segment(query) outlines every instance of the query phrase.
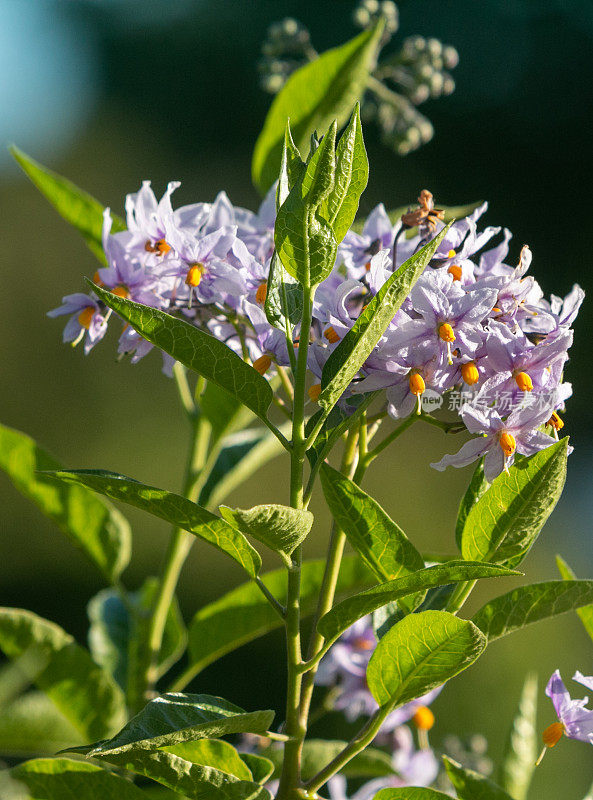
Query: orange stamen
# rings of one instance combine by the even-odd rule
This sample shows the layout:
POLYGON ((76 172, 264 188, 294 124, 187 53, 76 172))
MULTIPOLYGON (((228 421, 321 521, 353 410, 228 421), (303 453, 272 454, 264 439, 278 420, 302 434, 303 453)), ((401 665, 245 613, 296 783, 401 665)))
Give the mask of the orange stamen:
POLYGON ((270 355, 264 354, 257 359, 253 364, 253 368, 261 375, 263 376, 267 371, 271 365, 272 361, 270 355))
POLYGON ((129 299, 130 295, 129 291, 127 287, 123 285, 119 285, 110 290, 111 292, 117 296, 125 299, 129 299))
POLYGON ((100 287, 104 286, 104 284, 100 277, 98 269, 94 274, 93 278, 93 282, 98 286, 100 287))
POLYGON ((501 448, 503 452, 506 457, 510 457, 514 453, 516 449, 516 441, 513 435, 505 431, 503 431, 500 436, 499 443, 501 448))
POLYGON ((334 344, 340 341, 340 337, 332 326, 329 326, 324 332, 324 336, 328 341, 329 343, 334 344))
POLYGON ((88 306, 81 311, 78 316, 78 322, 84 329, 89 330, 92 320, 96 312, 95 306, 88 306))
POLYGON ((564 426, 564 421, 559 417, 558 413, 554 411, 552 415, 547 424, 553 427, 557 431, 561 430, 564 426))
POLYGON ((453 331, 453 326, 449 323, 444 323, 439 326, 438 331, 439 337, 444 341, 448 343, 453 343, 456 339, 455 335, 453 331))
POLYGON ((425 382, 422 376, 419 372, 411 372, 409 376, 409 384, 410 390, 414 395, 419 396, 425 392, 426 388, 425 382))
POLYGON ((479 381, 479 372, 477 367, 474 361, 470 361, 461 365, 461 371, 462 377, 464 381, 467 385, 471 386, 475 384, 479 381))
POLYGON ((192 264, 189 269, 185 281, 186 285, 196 288, 200 284, 203 274, 204 269, 204 265, 200 262, 192 264))
POLYGON ((454 281, 460 281, 462 276, 462 269, 460 265, 456 264, 452 264, 448 269, 448 273, 452 275, 454 281))
POLYGON ((559 741, 562 737, 565 731, 564 724, 558 721, 553 723, 544 730, 542 735, 542 739, 547 748, 553 748, 559 741))
POLYGON ((257 303, 261 305, 265 303, 267 296, 267 281, 263 281, 258 287, 256 291, 255 298, 257 303))
POLYGON ((521 391, 531 392, 533 389, 533 385, 531 377, 525 372, 521 371, 514 375, 515 380, 518 386, 521 391))
POLYGON ((419 706, 412 718, 412 719, 418 730, 427 731, 433 727, 435 720, 433 712, 426 706, 419 706))
POLYGON ((321 384, 319 383, 311 386, 308 390, 308 396, 313 402, 317 402, 319 398, 321 391, 321 384))

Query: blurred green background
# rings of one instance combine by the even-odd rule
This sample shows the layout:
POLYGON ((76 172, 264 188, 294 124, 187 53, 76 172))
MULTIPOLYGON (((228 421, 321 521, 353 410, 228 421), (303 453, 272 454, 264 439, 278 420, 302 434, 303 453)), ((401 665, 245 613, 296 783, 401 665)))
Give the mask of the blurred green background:
MULTIPOLYGON (((250 153, 271 99, 259 89, 256 65, 267 25, 290 14, 308 26, 319 52, 352 36, 352 2, 263 0, 101 0, 0 0, 0 143, 12 141, 121 212, 125 194, 150 177, 159 195, 169 179, 182 180, 175 203, 211 199, 223 187, 234 203, 255 208, 259 200, 250 184, 250 153)), ((514 232, 513 254, 527 241, 534 252, 533 271, 547 293, 565 294, 576 280, 589 289, 589 263, 592 102, 593 6, 589 0, 409 0, 399 3, 401 26, 395 42, 412 33, 437 37, 459 49, 455 95, 420 107, 436 126, 431 144, 402 160, 383 147, 372 125, 366 131, 372 175, 361 205, 363 215, 381 200, 389 207, 413 202, 421 188, 430 188, 438 202, 452 204, 489 199, 488 223, 505 225, 514 232)), ((160 360, 154 353, 136 367, 115 361, 115 333, 88 357, 61 344, 61 322, 45 318, 64 294, 82 290, 82 276, 95 272, 94 258, 1 152, 0 156, 1 236, 0 344, 0 420, 32 435, 69 467, 109 468, 170 489, 178 489, 184 462, 186 431, 171 381, 160 374, 160 360)), ((557 666, 568 680, 576 668, 593 674, 593 647, 572 615, 497 642, 476 667, 453 682, 437 703, 436 745, 445 733, 483 732, 489 739, 491 757, 498 760, 526 671, 537 670, 543 683, 557 666)), ((85 602, 102 587, 98 575, 50 524, 0 476, 0 604, 26 607, 58 622, 82 641, 86 630, 85 602)), ((468 470, 437 473, 428 464, 460 444, 437 431, 415 431, 370 470, 366 485, 421 548, 451 553, 456 507, 469 477, 468 470)), ((567 376, 575 384, 565 426, 575 445, 565 496, 525 566, 530 580, 555 578, 554 553, 561 551, 583 578, 593 572, 590 532, 593 442, 587 422, 593 384, 588 336, 593 313, 587 301, 577 325, 567 376)), ((271 637, 225 658, 199 676, 192 688, 223 695, 245 707, 282 707, 283 650, 280 637, 271 637)), ((583 744, 564 741, 537 771, 531 798, 582 798, 593 778, 593 751, 583 744)), ((197 607, 243 580, 237 568, 206 546, 195 545, 183 574, 178 595, 188 621, 197 607)), ((135 558, 124 579, 132 588, 158 569, 168 533, 165 527, 139 513, 128 514, 135 527, 135 558)), ((282 499, 287 467, 276 460, 230 498, 240 506, 282 499)), ((317 524, 306 548, 309 556, 323 553, 328 522, 316 497, 317 524)), ((554 720, 541 688, 541 727, 554 720)), ((476 602, 511 587, 489 582, 476 602)))

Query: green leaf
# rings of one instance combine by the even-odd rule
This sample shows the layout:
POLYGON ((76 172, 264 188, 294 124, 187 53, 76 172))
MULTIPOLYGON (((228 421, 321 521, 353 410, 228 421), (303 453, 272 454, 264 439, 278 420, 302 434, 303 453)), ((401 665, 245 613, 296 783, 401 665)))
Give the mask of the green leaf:
POLYGON ((195 764, 212 767, 234 776, 241 780, 251 781, 253 776, 249 768, 235 748, 226 741, 218 739, 201 739, 196 741, 183 743, 163 748, 166 751, 195 764))
POLYGON ((514 800, 506 792, 487 778, 471 770, 464 768, 456 762, 445 756, 443 758, 447 774, 453 785, 457 793, 458 800, 514 800))
POLYGON ((501 770, 501 784, 503 789, 509 793, 514 800, 526 800, 534 770, 538 752, 539 739, 536 724, 538 692, 538 680, 536 674, 531 673, 526 676, 517 712, 514 718, 505 749, 505 755, 501 770))
POLYGON ((392 627, 379 642, 370 660, 367 670, 368 687, 379 706, 393 709, 439 686, 471 665, 481 654, 486 646, 486 638, 474 624, 443 611, 425 611, 409 615, 392 627))
POLYGON ((450 800, 450 796, 429 788, 409 787, 393 789, 389 788, 380 790, 375 796, 373 800, 450 800))
POLYGON ((336 166, 334 186, 327 198, 322 203, 321 214, 331 225, 337 242, 340 243, 350 228, 358 209, 360 198, 366 187, 368 181, 369 167, 360 120, 360 107, 358 101, 349 123, 339 141, 336 151, 336 166))
POLYGON ((90 623, 88 638, 89 649, 95 662, 111 674, 118 685, 125 691, 127 682, 128 666, 128 646, 131 622, 129 610, 117 590, 107 589, 100 592, 91 599, 87 606, 87 613, 90 623))
POLYGON ((79 470, 75 471, 59 471, 48 473, 57 479, 85 486, 116 500, 122 501, 147 512, 191 533, 214 546, 231 557, 245 569, 252 578, 256 576, 261 566, 261 559, 259 555, 242 534, 222 519, 184 497, 170 492, 152 487, 118 474, 100 470, 79 470))
POLYGON ((466 517, 461 536, 461 549, 463 557, 468 560, 498 562, 513 567, 519 564, 532 546, 559 499, 565 482, 568 438, 564 439, 513 465, 508 472, 502 472, 492 483, 490 487, 472 507, 466 517))
MULTIPOLYGON (((279 617, 257 587, 251 582, 240 586, 199 610, 189 625, 189 652, 192 671, 194 676, 222 656, 280 627, 282 623, 279 617)), ((303 562, 301 577, 301 610, 304 615, 313 613, 317 603, 317 596, 325 568, 325 560, 303 562)), ((343 560, 338 583, 338 595, 368 586, 371 581, 370 575, 358 557, 348 556, 343 560)), ((286 591, 286 569, 280 569, 261 576, 262 581, 274 596, 285 603, 286 591)))
POLYGON ((313 154, 304 171, 290 191, 288 196, 277 212, 274 233, 275 245, 278 256, 287 272, 303 286, 315 286, 327 277, 335 264, 337 244, 332 228, 320 212, 321 205, 334 186, 336 126, 334 122, 313 154))
POLYGON ((16 430, 0 425, 0 465, 18 490, 39 507, 43 514, 53 520, 70 539, 78 547, 88 556, 110 582, 115 581, 129 562, 131 549, 131 537, 128 523, 119 511, 87 489, 81 486, 61 485, 39 471, 61 469, 61 465, 42 449, 28 436, 16 430))
POLYGON ((41 692, 32 691, 24 694, 0 709, 0 751, 2 755, 22 758, 34 754, 52 754, 68 746, 82 741, 80 734, 57 709, 48 697, 41 692))
MULTIPOLYGON (((131 800, 141 800, 145 797, 142 791, 128 780, 93 764, 83 761, 64 758, 46 758, 29 761, 12 769, 9 774, 17 784, 27 788, 25 795, 18 795, 16 787, 14 798, 20 800, 65 800, 70 797, 79 800, 131 800)), ((11 800, 11 795, 3 796, 3 800, 11 800)))
POLYGON ((240 753, 240 756, 250 770, 254 781, 259 784, 263 784, 267 782, 274 772, 274 764, 267 758, 251 753, 240 753))
MULTIPOLYGON (((394 773, 391 755, 377 748, 369 747, 354 757, 339 773, 347 778, 368 778, 389 776, 394 773)), ((309 780, 330 763, 345 748, 347 743, 343 741, 307 739, 304 743, 302 753, 302 780, 309 780)), ((283 749, 275 744, 263 750, 264 755, 272 761, 275 767, 275 777, 279 777, 280 769, 282 765, 283 749)))
MULTIPOLYGON (((64 219, 81 233, 90 249, 102 263, 106 263, 102 242, 103 213, 105 208, 91 195, 80 189, 71 182, 40 164, 13 145, 8 148, 15 159, 30 179, 64 219)), ((112 233, 126 230, 126 224, 116 215, 112 214, 112 233)))
MULTIPOLYGON (((593 604, 591 605, 583 606, 576 611, 586 631, 591 639, 593 640, 593 604)), ((557 554, 556 559, 557 566, 562 578, 566 580, 571 580, 576 579, 576 575, 570 566, 557 554)))
MULTIPOLYGON (((222 449, 206 483, 200 495, 199 501, 201 505, 215 507, 223 500, 239 485, 251 476, 262 466, 285 451, 275 435, 261 428, 240 431, 228 437, 225 445, 222 449)), ((280 431, 290 436, 290 422, 284 426, 280 426, 280 431)))
POLYGON ((322 390, 318 401, 320 406, 327 411, 336 403, 371 354, 414 284, 430 261, 439 244, 448 231, 448 225, 438 235, 400 266, 386 282, 372 299, 339 344, 330 355, 323 368, 321 384, 322 390))
MULTIPOLYGON (((325 463, 321 466, 321 481, 326 501, 337 524, 343 530, 351 545, 357 550, 367 565, 380 581, 388 581, 408 574, 424 568, 424 560, 403 532, 378 503, 352 481, 325 463)), ((404 604, 409 609, 421 602, 421 595, 404 604)))
POLYGON ((178 361, 228 392, 260 418, 267 421, 267 412, 272 400, 273 393, 268 381, 237 355, 221 341, 185 321, 158 310, 118 296, 93 284, 93 290, 103 302, 129 323, 145 339, 169 354, 178 361))
POLYGON ((471 619, 491 641, 511 633, 530 624, 577 609, 593 603, 593 581, 577 580, 573 581, 552 581, 522 586, 487 603, 471 619))
POLYGON ((191 800, 270 800, 270 794, 260 786, 250 780, 245 781, 218 769, 192 762, 162 750, 153 752, 128 750, 124 752, 112 753, 100 757, 120 767, 156 781, 191 800))
POLYGON ((100 741, 85 748, 89 757, 110 756, 132 750, 150 750, 204 738, 217 738, 224 735, 240 733, 265 733, 273 723, 274 711, 247 712, 223 699, 203 694, 168 693, 160 696, 150 702, 113 737, 106 741, 100 741))
POLYGON ((294 326, 302 319, 303 301, 303 290, 299 283, 286 271, 275 249, 270 265, 264 309, 269 323, 285 333, 287 340, 292 341, 294 326))
POLYGON ((286 123, 289 118, 298 150, 306 152, 311 134, 316 130, 325 131, 334 118, 341 125, 346 121, 355 102, 362 96, 370 71, 374 67, 379 43, 384 28, 381 20, 373 29, 364 32, 339 47, 327 51, 318 58, 297 70, 276 97, 269 111, 262 131, 256 143, 252 163, 252 177, 254 183, 264 194, 278 177, 286 123))
POLYGON ((243 533, 262 543, 274 551, 290 556, 295 549, 308 535, 313 524, 314 518, 311 512, 277 504, 257 505, 250 509, 235 509, 220 505, 220 512, 223 518, 243 533))
POLYGON ((468 487, 461 501, 458 512, 455 531, 455 537, 457 545, 461 549, 463 531, 468 514, 473 507, 489 488, 490 484, 484 477, 483 463, 483 459, 481 459, 473 474, 468 487))
MULTIPOLYGON (((290 125, 290 120, 288 117, 285 122, 284 135, 280 168, 280 172, 276 192, 276 211, 285 201, 293 187, 302 176, 306 168, 306 164, 302 160, 301 155, 293 140, 290 125)), ((312 144, 310 155, 317 149, 318 142, 314 149, 312 144)))
POLYGON ((122 693, 111 677, 94 662, 88 652, 77 644, 71 636, 58 626, 28 611, 3 607, 0 611, 0 648, 9 659, 17 659, 27 652, 36 652, 45 665, 31 675, 33 683, 49 697, 54 704, 85 740, 91 740, 109 735, 120 727, 125 717, 125 705, 122 693))
POLYGON ((458 561, 421 569, 410 574, 378 585, 348 598, 335 606, 318 621, 317 629, 327 642, 333 641, 359 619, 396 600, 409 595, 447 584, 484 578, 512 576, 521 574, 496 565, 488 565, 477 562, 473 563, 458 561))

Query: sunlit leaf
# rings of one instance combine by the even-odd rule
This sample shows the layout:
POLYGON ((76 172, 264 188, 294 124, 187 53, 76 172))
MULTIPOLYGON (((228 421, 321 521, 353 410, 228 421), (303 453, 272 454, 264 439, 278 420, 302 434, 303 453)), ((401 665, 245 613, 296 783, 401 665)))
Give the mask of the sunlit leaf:
POLYGON ((581 580, 572 581, 554 581, 522 586, 492 600, 484 605, 471 619, 480 628, 490 641, 500 638, 535 622, 574 610, 593 603, 593 581, 581 580))
POLYGON ((393 709, 436 688, 468 667, 480 656, 486 646, 486 638, 474 624, 443 611, 426 611, 408 615, 392 627, 379 642, 370 660, 367 670, 367 682, 369 689, 379 706, 393 709))
POLYGON ((564 439, 513 465, 508 472, 502 472, 471 508, 465 520, 461 534, 461 550, 464 559, 503 563, 511 567, 517 566, 528 552, 555 506, 561 494, 566 477, 566 464, 568 439, 564 439))
MULTIPOLYGON (((137 787, 128 780, 96 765, 83 761, 64 758, 43 758, 26 762, 10 770, 10 776, 15 780, 14 800, 65 800, 70 797, 79 800, 131 800, 142 800, 145 796, 141 789, 137 787), (25 795, 17 793, 22 787, 26 787, 25 795)), ((11 794, 3 794, 3 800, 12 800, 11 794)))
POLYGON ((221 516, 244 534, 261 542, 274 551, 290 556, 297 546, 308 536, 314 520, 312 512, 301 510, 278 504, 257 505, 250 509, 235 509, 224 506, 220 507, 221 516))
POLYGON ((371 300, 342 340, 330 355, 323 368, 321 384, 322 390, 318 401, 320 406, 327 410, 333 407, 379 342, 383 334, 414 284, 430 261, 439 244, 449 230, 446 226, 441 232, 398 268, 371 300))
POLYGON ((158 309, 151 308, 118 296, 93 284, 93 291, 111 308, 125 320, 144 338, 170 355, 178 361, 228 392, 262 419, 267 420, 267 412, 273 397, 272 390, 267 380, 245 362, 221 341, 184 320, 172 316, 158 309))
POLYGON ((191 533, 197 537, 213 545, 236 561, 252 576, 256 576, 261 566, 261 559, 259 555, 242 534, 224 520, 182 496, 160 489, 155 488, 118 474, 100 470, 80 470, 76 471, 57 471, 50 474, 55 478, 70 483, 81 484, 113 499, 128 503, 191 533))
MULTIPOLYGON (((586 631, 591 639, 593 640, 593 604, 584 606, 577 609, 577 613, 586 631)), ((577 578, 574 572, 564 559, 557 555, 556 560, 557 566, 562 578, 566 580, 573 580, 577 578)))
POLYGON ((459 800, 513 800, 513 798, 489 779, 469 769, 464 768, 456 762, 444 755, 443 759, 448 776, 452 783, 456 791, 459 800))

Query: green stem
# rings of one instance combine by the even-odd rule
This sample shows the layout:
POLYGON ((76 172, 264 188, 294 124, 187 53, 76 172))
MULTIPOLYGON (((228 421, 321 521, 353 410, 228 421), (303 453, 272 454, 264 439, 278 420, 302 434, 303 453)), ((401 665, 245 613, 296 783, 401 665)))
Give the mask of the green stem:
POLYGON ((456 588, 451 595, 446 608, 450 613, 456 614, 462 607, 475 587, 477 580, 473 580, 457 584, 456 588))
MULTIPOLYGON (((338 578, 346 540, 345 533, 333 522, 331 531, 326 564, 319 595, 317 608, 313 621, 311 634, 307 651, 307 663, 312 662, 324 646, 324 638, 317 630, 317 623, 332 607, 334 601, 338 578)), ((348 433, 341 466, 342 473, 352 478, 357 468, 359 439, 366 441, 366 421, 364 417, 360 428, 352 428, 348 433)), ((311 703, 313 695, 315 678, 317 671, 318 660, 305 675, 303 679, 300 713, 301 726, 306 734, 311 703)))
MULTIPOLYGON (((167 617, 182 567, 195 540, 194 536, 176 527, 172 532, 164 559, 157 594, 150 618, 147 640, 147 663, 144 680, 146 697, 150 697, 154 691, 158 677, 158 661, 167 617)), ((192 442, 187 464, 183 490, 183 495, 195 501, 203 484, 211 427, 205 417, 199 415, 193 423, 192 442)), ((200 381, 197 392, 201 389, 202 384, 200 381)))
POLYGON ((378 709, 375 713, 338 756, 333 759, 326 767, 318 772, 316 776, 306 783, 304 788, 312 797, 331 777, 337 773, 357 755, 371 743, 379 732, 385 720, 396 704, 392 703, 378 709))
MULTIPOLYGON (((288 572, 285 622, 288 666, 285 733, 291 738, 285 743, 283 764, 277 800, 287 800, 293 796, 300 779, 300 744, 305 733, 301 726, 299 716, 302 675, 299 669, 302 659, 300 627, 300 604, 302 549, 300 545, 294 552, 291 566, 288 572)), ((290 504, 293 508, 302 509, 304 484, 303 475, 306 448, 305 427, 305 406, 307 357, 312 315, 314 288, 303 286, 304 301, 294 387, 294 395, 291 452, 290 504)))

